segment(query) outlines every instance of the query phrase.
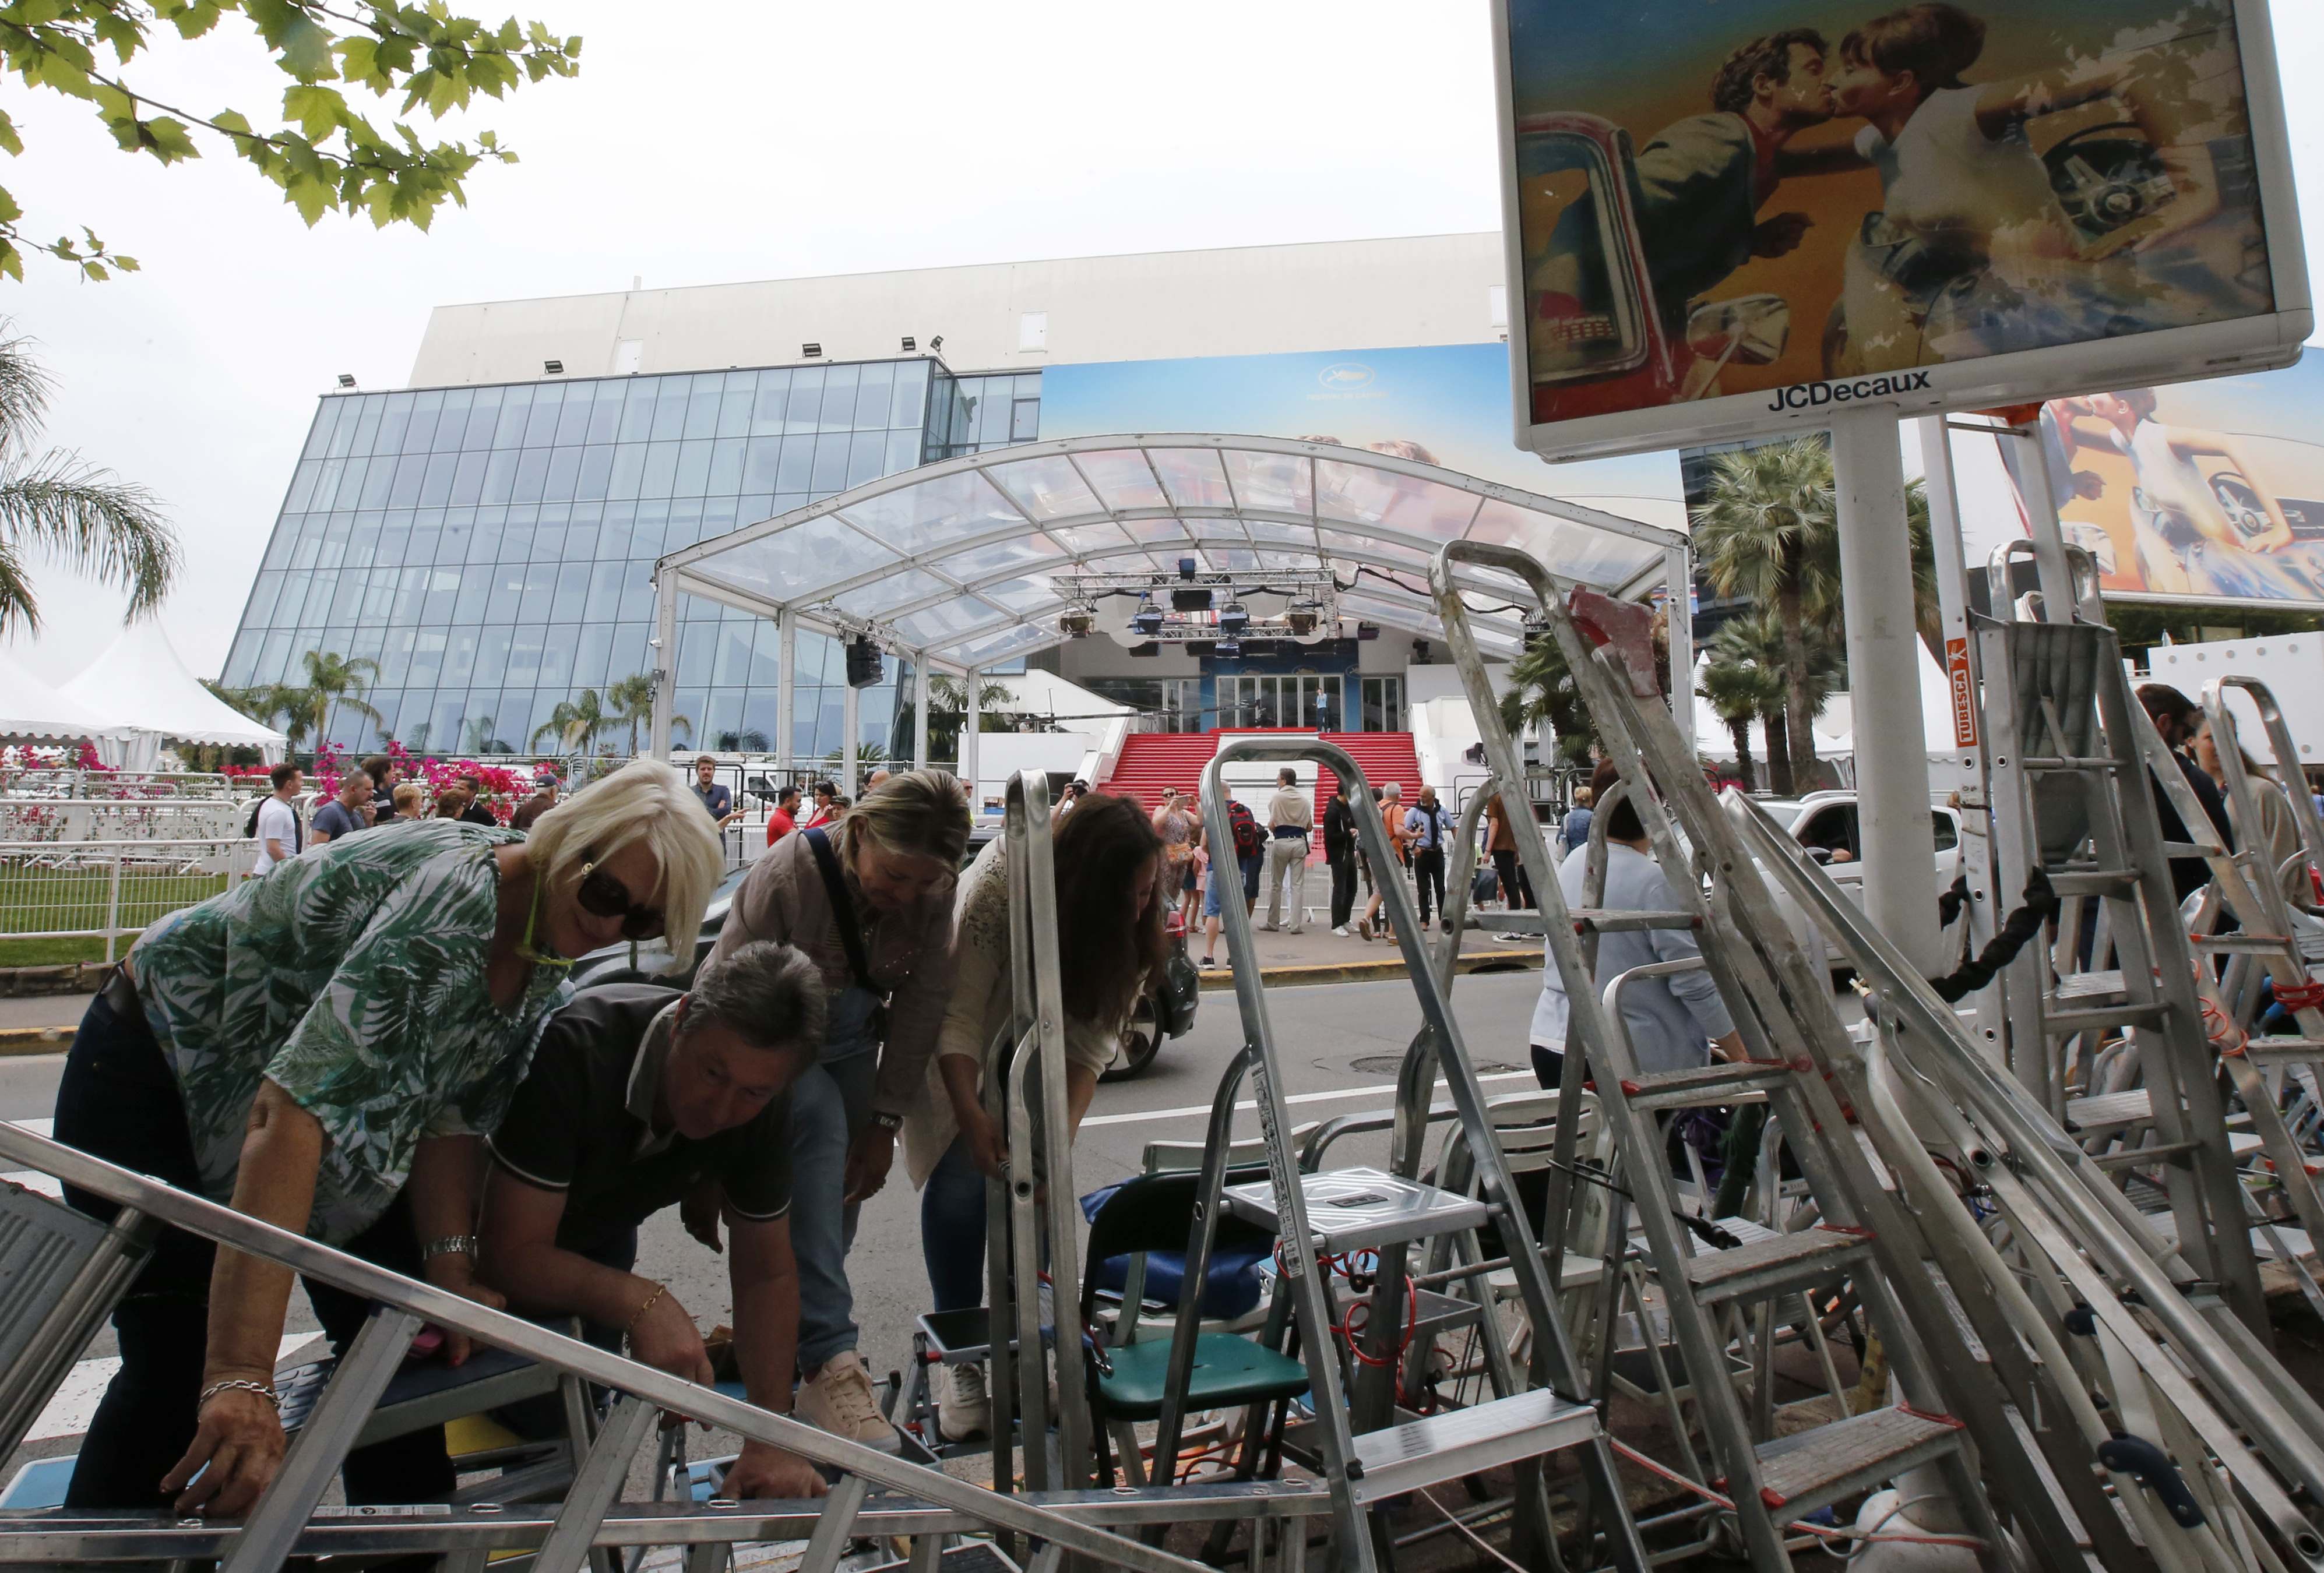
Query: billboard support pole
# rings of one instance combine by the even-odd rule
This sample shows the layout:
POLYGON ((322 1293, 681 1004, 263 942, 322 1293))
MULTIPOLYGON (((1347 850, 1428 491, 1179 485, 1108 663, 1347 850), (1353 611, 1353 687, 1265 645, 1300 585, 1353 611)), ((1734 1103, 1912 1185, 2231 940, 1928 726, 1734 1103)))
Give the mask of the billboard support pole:
POLYGON ((1831 427, 1844 614, 1853 716, 1853 748, 1863 857, 1880 877, 1865 882, 1865 901, 1870 919, 1924 974, 1938 966, 1939 944, 1926 747, 1919 688, 1921 652, 1917 632, 1899 425, 1893 412, 1868 411, 1837 418, 1831 427))
POLYGON ((1667 608, 1666 621, 1668 651, 1671 671, 1670 704, 1680 731, 1693 750, 1700 752, 1692 685, 1695 657, 1692 635, 1692 575, 1691 548, 1674 546, 1665 551, 1667 608))
POLYGON ((2077 599, 2072 573, 2067 559, 2047 446, 2043 440, 2039 413, 2026 427, 2004 430, 2000 440, 2018 444, 2021 456, 2021 472, 2030 482, 2023 500, 2045 608, 2043 621, 2071 621, 2077 599))

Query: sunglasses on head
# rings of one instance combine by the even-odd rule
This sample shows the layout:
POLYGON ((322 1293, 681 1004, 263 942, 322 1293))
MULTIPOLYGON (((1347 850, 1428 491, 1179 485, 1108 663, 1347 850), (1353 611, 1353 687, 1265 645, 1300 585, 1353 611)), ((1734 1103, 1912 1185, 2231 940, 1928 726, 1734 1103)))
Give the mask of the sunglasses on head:
POLYGON ((626 940, 641 941, 659 937, 664 931, 664 915, 659 909, 635 904, 623 883, 592 861, 584 863, 576 895, 580 906, 595 916, 622 919, 622 934, 626 940))

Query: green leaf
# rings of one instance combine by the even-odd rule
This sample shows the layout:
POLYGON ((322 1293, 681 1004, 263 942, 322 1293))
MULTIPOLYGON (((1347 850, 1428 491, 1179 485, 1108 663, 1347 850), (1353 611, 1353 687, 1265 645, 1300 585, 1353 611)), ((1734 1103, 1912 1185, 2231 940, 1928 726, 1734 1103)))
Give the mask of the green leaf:
POLYGON ((11 118, 4 112, 0 112, 0 148, 12 155, 20 155, 23 151, 23 143, 11 118))
POLYGON ((286 189, 287 198, 295 206, 308 225, 313 227, 324 214, 337 206, 337 192, 329 181, 311 174, 300 173, 292 176, 286 189))
POLYGON ((309 140, 318 140, 327 137, 341 125, 348 112, 344 97, 336 89, 314 85, 297 85, 284 90, 283 111, 285 119, 298 124, 309 140))
POLYGON ((165 115, 143 123, 142 129, 143 144, 165 164, 199 157, 198 150, 192 142, 188 127, 181 122, 165 115))
POLYGON ((174 25, 183 39, 190 40, 202 36, 212 29, 218 21, 222 7, 216 0, 160 0, 156 6, 157 14, 174 25))
POLYGON ((392 80, 379 68, 377 41, 362 34, 342 39, 336 47, 340 57, 341 76, 346 80, 368 86, 377 92, 384 92, 392 84, 392 80))

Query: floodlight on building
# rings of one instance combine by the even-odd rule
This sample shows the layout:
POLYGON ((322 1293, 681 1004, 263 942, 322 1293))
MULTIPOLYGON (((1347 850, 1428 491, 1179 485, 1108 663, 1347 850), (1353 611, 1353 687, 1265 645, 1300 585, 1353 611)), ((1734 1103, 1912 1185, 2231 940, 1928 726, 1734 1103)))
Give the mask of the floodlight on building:
POLYGON ((916 336, 908 335, 901 337, 900 345, 902 351, 908 353, 915 352, 917 348, 916 336))
POLYGON ((1239 601, 1231 600, 1218 613, 1217 625, 1222 634, 1232 636, 1241 633, 1250 624, 1250 614, 1239 601))
POLYGON ((355 390, 357 386, 356 380, 353 374, 347 373, 339 373, 337 380, 338 387, 343 390, 355 390))
POLYGON ((802 358, 814 358, 820 357, 823 352, 819 342, 804 342, 801 347, 802 358))
POLYGON ((544 373, 549 375, 561 375, 565 369, 561 359, 548 359, 543 362, 544 373))
POLYGON ((1164 620, 1163 613, 1154 603, 1150 594, 1141 595, 1138 608, 1129 621, 1129 627, 1142 638, 1151 639, 1160 631, 1164 620))
POLYGON ((940 352, 944 342, 942 335, 933 336, 930 344, 930 351, 935 352, 940 352))

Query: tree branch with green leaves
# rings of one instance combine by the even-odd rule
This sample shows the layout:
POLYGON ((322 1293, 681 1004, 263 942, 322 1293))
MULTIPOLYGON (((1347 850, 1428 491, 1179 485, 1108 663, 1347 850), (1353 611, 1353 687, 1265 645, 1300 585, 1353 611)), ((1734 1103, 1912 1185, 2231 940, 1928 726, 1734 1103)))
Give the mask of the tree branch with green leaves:
MULTIPOLYGON (((497 28, 449 12, 442 1, 352 0, 343 10, 311 0, 18 0, 0 6, 0 67, 24 83, 87 102, 121 149, 171 164, 201 156, 197 133, 215 135, 277 186, 310 227, 329 212, 366 215, 377 227, 406 222, 424 231, 446 200, 466 207, 466 179, 481 161, 518 161, 489 129, 469 140, 426 141, 407 119, 421 108, 434 120, 471 106, 478 93, 498 100, 515 87, 577 72, 581 39, 553 36, 544 23, 505 20, 497 28), (150 47, 154 25, 168 25, 187 41, 209 36, 229 12, 245 18, 291 85, 284 91, 279 127, 263 128, 241 110, 192 111, 152 97, 130 80, 126 71, 150 47), (334 85, 402 101, 383 127, 334 85)), ((139 266, 88 230, 43 244, 23 233, 23 214, 11 193, 0 188, 0 272, 22 281, 25 252, 47 253, 97 281, 139 266)), ((0 151, 21 157, 24 145, 13 120, 0 110, 0 151)))

